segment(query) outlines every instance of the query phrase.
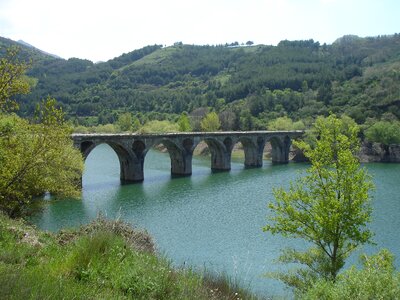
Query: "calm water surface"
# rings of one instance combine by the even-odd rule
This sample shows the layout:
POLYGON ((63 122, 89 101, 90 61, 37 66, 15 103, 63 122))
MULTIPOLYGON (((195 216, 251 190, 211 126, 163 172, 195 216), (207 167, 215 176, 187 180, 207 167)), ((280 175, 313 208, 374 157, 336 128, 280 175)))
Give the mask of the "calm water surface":
MULTIPOLYGON (((266 160, 262 169, 244 169, 241 161, 233 162, 231 172, 211 174, 209 158, 193 158, 193 173, 191 177, 170 179, 170 162, 168 154, 151 151, 147 154, 145 164, 145 181, 141 184, 121 185, 119 179, 119 165, 117 157, 111 148, 106 145, 100 145, 91 153, 86 161, 86 168, 83 178, 83 195, 82 200, 49 201, 44 210, 32 219, 40 228, 53 231, 86 223, 93 219, 100 212, 111 218, 119 217, 140 227, 147 229, 155 239, 159 251, 168 257, 178 266, 186 265, 219 273, 227 273, 230 277, 238 280, 257 294, 270 296, 277 295, 291 298, 290 294, 280 282, 262 276, 269 271, 282 270, 283 266, 273 262, 279 255, 279 251, 285 247, 300 245, 298 241, 284 239, 278 236, 272 236, 262 231, 268 213, 267 204, 273 199, 272 187, 286 186, 307 168, 306 164, 273 165, 266 160)), ((356 263, 358 255, 362 252, 372 253, 383 247, 388 248, 399 258, 400 252, 400 164, 368 164, 367 167, 375 182, 373 222, 370 226, 376 234, 375 239, 377 246, 366 246, 357 254, 350 258, 350 263, 356 263)), ((395 261, 399 268, 400 258, 395 261)))

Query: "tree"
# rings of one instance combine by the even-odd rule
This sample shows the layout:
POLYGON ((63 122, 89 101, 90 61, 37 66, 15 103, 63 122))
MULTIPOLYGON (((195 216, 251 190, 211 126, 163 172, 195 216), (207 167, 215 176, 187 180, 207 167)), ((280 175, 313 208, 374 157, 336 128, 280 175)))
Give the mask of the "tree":
POLYGON ((179 119, 178 120, 179 131, 184 132, 188 132, 192 131, 192 127, 191 127, 189 118, 188 117, 187 113, 182 113, 179 119))
POLYGON ((386 145, 395 144, 400 144, 400 121, 380 121, 373 124, 372 126, 365 130, 365 136, 368 141, 381 143, 386 145))
POLYGON ((319 117, 315 124, 315 132, 317 137, 314 141, 313 146, 304 142, 294 143, 302 150, 311 163, 306 176, 291 184, 288 192, 282 188, 274 189, 275 203, 268 204, 272 213, 269 218, 269 222, 263 229, 274 234, 281 234, 286 237, 300 238, 313 245, 305 251, 286 249, 279 259, 285 263, 294 262, 302 264, 308 267, 286 274, 275 274, 285 283, 302 291, 306 290, 318 279, 330 280, 334 281, 339 271, 343 267, 345 260, 358 246, 371 241, 372 233, 365 227, 371 216, 371 210, 369 192, 373 186, 370 179, 365 170, 361 168, 357 156, 359 149, 359 143, 357 136, 359 130, 355 123, 345 122, 333 115, 326 118, 319 117))
POLYGON ((83 158, 79 151, 74 148, 70 136, 71 130, 64 122, 62 111, 55 107, 55 100, 49 98, 38 107, 35 122, 31 123, 13 114, 0 116, 0 209, 13 217, 23 214, 35 197, 42 195, 46 192, 64 197, 79 195, 79 188, 78 184, 83 170, 83 158))
POLYGON ((142 124, 141 126, 140 120, 136 117, 135 116, 132 127, 132 131, 136 132, 137 131, 141 128, 142 124))
POLYGON ((17 57, 18 52, 18 48, 12 47, 7 49, 7 53, 4 57, 0 58, 0 112, 8 111, 17 107, 16 103, 12 99, 12 97, 18 94, 27 94, 29 91, 29 85, 23 76, 28 67, 26 63, 20 61, 17 57))
POLYGON ((42 195, 46 192, 63 196, 78 196, 80 188, 79 184, 83 168, 83 158, 79 151, 73 147, 72 139, 70 137, 71 129, 64 121, 64 115, 61 109, 56 107, 56 101, 49 97, 37 107, 34 120, 30 122, 13 114, 5 114, 9 109, 17 107, 15 103, 11 98, 16 95, 29 92, 29 86, 23 78, 27 65, 17 59, 17 51, 13 47, 7 51, 7 55, 0 59, 0 209, 12 217, 23 214, 34 197, 42 195))
POLYGON ((210 132, 217 131, 220 129, 221 125, 219 118, 216 112, 210 112, 203 118, 200 125, 201 125, 201 127, 202 131, 206 132, 210 132))
POLYGON ((322 280, 318 281, 311 289, 301 296, 302 299, 330 299, 334 300, 349 299, 397 299, 400 294, 400 273, 394 269, 394 256, 387 249, 382 249, 377 254, 370 256, 364 255, 360 256, 363 267, 360 271, 354 266, 340 274, 335 282, 322 280))
POLYGON ((118 125, 121 131, 131 131, 132 129, 133 120, 132 119, 132 114, 129 112, 125 112, 127 113, 120 114, 117 121, 117 125, 118 125))
POLYGON ((227 131, 231 131, 235 129, 235 126, 237 122, 237 117, 235 113, 234 113, 232 109, 227 109, 219 113, 219 118, 221 122, 221 126, 222 130, 227 131))

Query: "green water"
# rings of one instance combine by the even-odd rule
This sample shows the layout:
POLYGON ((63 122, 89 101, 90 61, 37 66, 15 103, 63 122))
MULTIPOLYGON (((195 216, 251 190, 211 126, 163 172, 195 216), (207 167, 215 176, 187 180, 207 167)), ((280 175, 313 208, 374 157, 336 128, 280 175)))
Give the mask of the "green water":
MULTIPOLYGON (((170 179, 170 162, 168 154, 150 151, 146 157, 145 166, 145 180, 142 184, 120 185, 119 178, 119 165, 117 157, 111 148, 105 145, 100 145, 91 153, 86 161, 86 168, 83 179, 83 191, 82 200, 49 201, 44 210, 32 220, 41 228, 53 231, 89 222, 100 212, 111 218, 119 217, 149 231, 154 238, 160 252, 166 255, 178 266, 184 265, 221 273, 225 272, 232 278, 237 280, 256 293, 263 295, 291 296, 281 283, 271 279, 264 278, 263 274, 271 271, 282 270, 283 266, 274 263, 281 249, 287 246, 301 246, 301 242, 270 235, 262 232, 268 212, 267 205, 272 198, 272 187, 285 186, 307 168, 306 164, 273 165, 266 160, 262 169, 244 169, 241 161, 233 162, 231 172, 211 174, 209 158, 193 158, 193 173, 191 177, 170 179)), ((364 246, 363 252, 372 253, 382 247, 388 248, 400 258, 400 164, 368 164, 367 167, 375 182, 373 221, 371 227, 376 233, 375 241, 378 246, 364 246)), ((357 262, 357 255, 351 256, 351 262, 357 262)), ((399 267, 399 258, 396 262, 399 267)))

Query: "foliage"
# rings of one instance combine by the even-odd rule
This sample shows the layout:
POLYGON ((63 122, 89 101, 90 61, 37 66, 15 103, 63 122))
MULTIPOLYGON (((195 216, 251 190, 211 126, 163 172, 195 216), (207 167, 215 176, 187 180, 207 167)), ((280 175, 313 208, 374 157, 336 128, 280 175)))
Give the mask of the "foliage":
POLYGON ((18 48, 14 47, 8 48, 5 56, 0 58, 0 113, 15 108, 16 104, 12 99, 15 95, 20 94, 27 94, 29 91, 29 84, 23 76, 28 67, 28 66, 25 62, 21 62, 17 57, 18 53, 18 48))
POLYGON ((184 132, 188 132, 192 131, 192 128, 190 124, 190 121, 187 114, 186 113, 182 113, 178 120, 179 131, 184 132))
POLYGON ((76 230, 69 230, 56 235, 41 232, 20 221, 9 219, 0 213, 0 283, 2 287, 2 297, 9 299, 147 299, 237 299, 257 299, 248 292, 236 286, 229 286, 229 280, 221 281, 196 273, 189 269, 174 269, 168 260, 158 256, 152 251, 138 248, 144 239, 149 239, 148 235, 121 221, 111 221, 100 218, 76 230))
POLYGON ((12 217, 24 213, 28 205, 34 197, 42 195, 47 192, 62 196, 76 196, 79 192, 78 184, 83 170, 83 160, 79 151, 74 148, 70 136, 70 128, 64 121, 64 115, 61 109, 56 107, 56 101, 49 97, 37 105, 32 123, 13 114, 6 114, 1 111, 12 106, 11 97, 18 93, 24 93, 28 91, 26 83, 21 79, 27 66, 16 59, 16 53, 13 48, 8 51, 8 56, 0 60, 0 80, 1 84, 0 115, 0 209, 12 217))
POLYGON ((145 123, 139 130, 140 133, 162 133, 179 132, 179 128, 177 124, 166 120, 162 121, 155 120, 145 123))
POLYGON ((132 114, 128 112, 125 112, 127 113, 120 114, 118 118, 117 123, 118 126, 121 131, 131 131, 133 127, 133 121, 132 114))
MULTIPOLYGON (((167 114, 163 118, 171 120, 167 115, 176 115, 186 111, 190 114, 198 108, 211 107, 220 115, 223 128, 234 130, 265 129, 265 125, 271 120, 284 116, 296 121, 321 115, 327 115, 331 111, 339 115, 345 113, 361 124, 368 118, 379 118, 384 112, 389 112, 399 118, 398 89, 400 82, 400 63, 398 54, 400 34, 367 38, 344 37, 329 45, 321 45, 313 40, 301 41, 283 41, 276 46, 231 47, 227 45, 209 46, 198 46, 179 44, 170 47, 150 46, 128 53, 109 61, 95 64, 86 60, 74 59, 64 60, 46 56, 21 46, 21 58, 32 58, 32 69, 26 74, 37 83, 32 89, 32 93, 17 99, 23 115, 32 116, 36 102, 50 94, 60 102, 68 117, 78 119, 80 125, 98 125, 86 123, 86 119, 97 115, 99 124, 114 123, 120 111, 149 114, 155 112, 167 114), (220 114, 225 111, 234 112, 233 122, 227 122, 220 114)), ((0 45, 14 45, 12 41, 0 38, 0 45)), ((192 124, 193 131, 201 129, 192 124)))
POLYGON ((375 123, 364 131, 365 136, 368 141, 373 142, 381 143, 386 145, 395 144, 400 144, 400 121, 380 121, 375 123))
POLYGON ((202 131, 207 132, 212 132, 217 131, 220 129, 221 125, 221 123, 218 116, 216 112, 210 112, 202 119, 200 124, 202 131))
POLYGON ((275 119, 269 122, 268 125, 267 129, 270 130, 302 130, 306 129, 304 124, 301 120, 294 123, 292 119, 291 119, 286 116, 275 119))
POLYGON ((388 250, 384 249, 371 256, 363 255, 362 260, 363 268, 360 270, 356 269, 354 266, 340 274, 335 282, 322 280, 318 281, 314 286, 298 298, 305 299, 329 299, 333 300, 350 299, 360 300, 367 299, 397 299, 400 294, 400 273, 394 269, 394 257, 388 250))
POLYGON ((76 133, 116 133, 120 132, 119 129, 119 127, 114 125, 115 124, 104 124, 106 125, 101 125, 88 127, 80 125, 77 126, 73 128, 73 132, 76 133))
POLYGON ((318 118, 315 124, 315 129, 318 138, 314 142, 314 148, 304 142, 295 143, 304 153, 311 162, 311 166, 306 176, 291 184, 287 192, 282 187, 274 190, 276 201, 268 205, 272 213, 269 217, 270 222, 264 227, 264 231, 289 237, 301 238, 311 244, 310 248, 304 251, 300 251, 293 249, 286 250, 280 258, 283 263, 294 262, 302 264, 307 267, 288 274, 277 274, 279 278, 287 284, 300 290, 306 290, 318 279, 335 280, 339 271, 343 266, 348 255, 360 245, 371 241, 372 233, 366 226, 371 216, 369 193, 372 187, 371 181, 365 170, 361 168, 356 155, 359 149, 359 142, 357 138, 358 127, 353 124, 344 122, 333 114, 326 118, 318 118))
POLYGON ((40 113, 37 117, 36 123, 31 123, 14 115, 0 115, 0 209, 13 216, 23 213, 23 212, 34 197, 42 195, 46 192, 62 196, 79 196, 79 189, 78 185, 83 168, 83 161, 80 152, 73 147, 69 127, 64 124, 61 110, 55 108, 55 100, 48 98, 40 108, 40 113))

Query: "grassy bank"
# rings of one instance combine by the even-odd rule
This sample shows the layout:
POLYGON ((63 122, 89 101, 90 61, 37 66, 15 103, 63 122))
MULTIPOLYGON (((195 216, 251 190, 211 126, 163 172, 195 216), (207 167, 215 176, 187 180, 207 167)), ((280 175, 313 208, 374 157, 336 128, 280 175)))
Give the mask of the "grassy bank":
POLYGON ((196 273, 189 269, 177 269, 172 267, 170 262, 157 254, 151 238, 146 232, 134 229, 130 225, 120 221, 110 221, 100 217, 87 225, 75 230, 63 231, 56 234, 46 233, 29 226, 21 220, 12 220, 0 213, 0 275, 1 297, 5 299, 255 299, 257 298, 239 287, 226 278, 216 278, 209 275, 196 273))

